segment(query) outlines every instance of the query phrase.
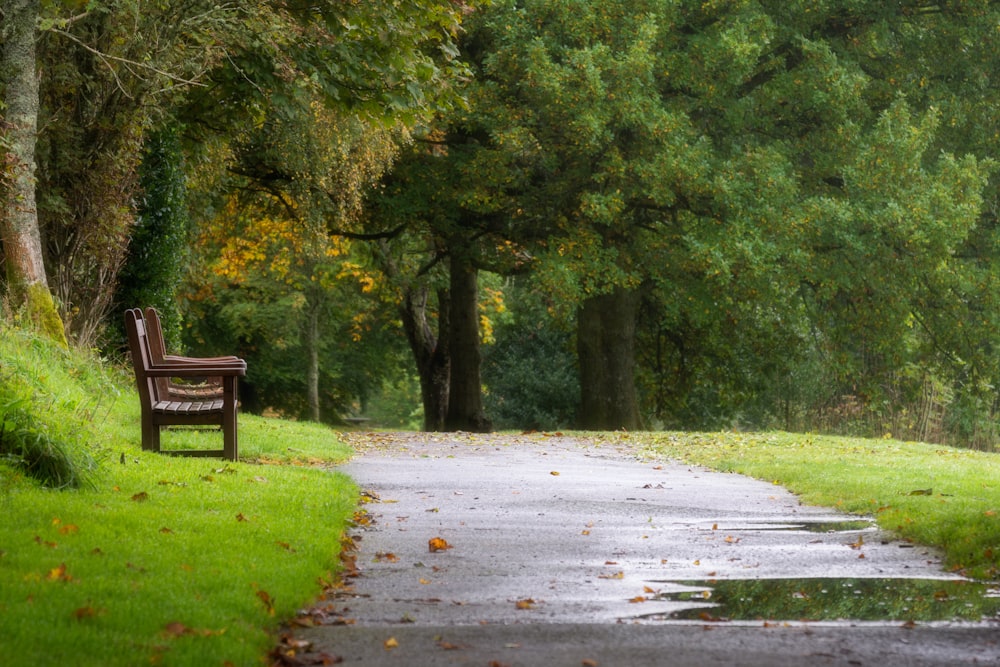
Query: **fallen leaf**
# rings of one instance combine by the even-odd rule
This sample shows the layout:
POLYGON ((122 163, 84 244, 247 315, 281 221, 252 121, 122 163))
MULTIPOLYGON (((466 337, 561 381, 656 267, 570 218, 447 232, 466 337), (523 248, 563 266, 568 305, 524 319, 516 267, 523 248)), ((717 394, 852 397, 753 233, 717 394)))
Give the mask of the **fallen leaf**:
POLYGON ((582 667, 598 667, 599 663, 595 660, 589 659, 584 659, 581 663, 582 667))
POLYGON ((144 502, 148 500, 149 496, 147 492, 140 492, 131 496, 131 500, 137 502, 144 502))
POLYGON ((67 568, 65 563, 61 563, 60 565, 49 571, 46 578, 50 581, 60 581, 67 582, 72 581, 72 576, 67 573, 67 568))
POLYGON ((174 621, 169 623, 164 626, 163 635, 170 637, 179 637, 189 633, 190 631, 183 623, 174 621))
POLYGON ((434 537, 429 540, 428 545, 430 552, 438 552, 450 549, 453 547, 447 541, 439 537, 434 537))
POLYGON ((581 535, 587 536, 590 535, 590 530, 586 530, 586 529, 582 531, 581 530, 581 535))
POLYGON ((859 535, 857 541, 848 545, 853 549, 860 549, 864 543, 862 535, 859 535))
POLYGON ((420 578, 418 582, 422 585, 428 585, 432 583, 429 579, 420 578))
POLYGON ((59 533, 65 535, 71 534, 75 534, 79 532, 78 526, 71 524, 65 524, 59 528, 59 533))
POLYGON ((533 609, 536 603, 532 598, 528 598, 526 599, 518 600, 516 603, 516 608, 520 610, 526 610, 533 609))
POLYGON ((280 541, 275 541, 276 545, 287 551, 291 553, 295 553, 296 551, 288 542, 280 541))
POLYGON ((603 579, 612 579, 619 580, 624 579, 624 571, 619 571, 612 574, 606 574, 598 575, 598 578, 603 579))
POLYGON ((557 471, 552 471, 551 470, 550 475, 554 476, 558 476, 561 474, 557 471))
POLYGON ((919 489, 911 491, 906 495, 915 496, 926 496, 933 495, 933 491, 932 487, 927 489, 919 489))
POLYGON ((380 562, 384 561, 394 563, 399 561, 399 559, 394 553, 388 552, 377 552, 374 559, 375 562, 380 562))
POLYGON ((248 520, 247 519, 244 514, 240 513, 238 513, 235 518, 239 522, 245 522, 248 520))
POLYGON ((87 606, 78 608, 73 613, 74 618, 79 621, 87 618, 91 618, 97 616, 98 611, 91 606, 87 606))
POLYGON ((274 616, 275 611, 274 608, 274 602, 270 594, 263 590, 257 590, 256 595, 265 606, 265 608, 269 616, 274 616))
POLYGON ((440 641, 437 645, 444 650, 458 650, 464 648, 464 645, 454 644, 444 641, 440 641))
POLYGON ((384 641, 383 645, 386 650, 396 649, 399 645, 398 641, 393 637, 391 637, 384 641))
POLYGON ((636 596, 630 599, 629 602, 634 604, 635 603, 643 603, 648 600, 644 597, 640 595, 641 596, 636 596))
POLYGON ((174 532, 173 530, 167 527, 161 527, 160 531, 159 532, 163 534, 173 534, 174 532))
POLYGON ((57 548, 58 544, 53 541, 44 541, 41 537, 36 535, 34 541, 39 544, 47 547, 52 549, 57 548))

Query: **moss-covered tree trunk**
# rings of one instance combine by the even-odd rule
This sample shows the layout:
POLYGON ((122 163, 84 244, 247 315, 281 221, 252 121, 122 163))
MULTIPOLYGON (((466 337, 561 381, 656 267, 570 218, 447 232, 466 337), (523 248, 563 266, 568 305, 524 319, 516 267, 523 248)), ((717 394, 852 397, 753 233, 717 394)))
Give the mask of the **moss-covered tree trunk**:
POLYGON ((6 135, 7 153, 3 198, 3 216, 0 223, 10 302, 14 308, 25 313, 29 322, 59 342, 66 344, 65 331, 49 290, 43 259, 42 245, 35 198, 35 148, 39 103, 35 48, 35 26, 39 13, 39 0, 2 0, 3 25, 0 46, 0 72, 3 76, 4 114, 8 124, 6 135))

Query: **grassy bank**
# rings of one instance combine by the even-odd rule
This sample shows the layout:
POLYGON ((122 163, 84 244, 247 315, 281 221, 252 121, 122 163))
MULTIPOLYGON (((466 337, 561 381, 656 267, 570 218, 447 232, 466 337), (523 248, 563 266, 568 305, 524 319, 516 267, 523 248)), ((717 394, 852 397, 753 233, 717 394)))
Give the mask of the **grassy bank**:
MULTIPOLYGON (((347 477, 306 463, 343 460, 351 453, 330 430, 320 426, 240 416, 241 462, 169 457, 141 452, 138 405, 126 374, 86 356, 61 350, 16 331, 4 330, 0 347, 0 517, 0 663, 12 665, 260 665, 274 642, 278 625, 317 597, 337 565, 340 537, 356 506, 357 490, 347 477)), ((164 446, 218 446, 222 433, 185 431, 164 434, 164 446)))
POLYGON ((919 443, 779 433, 756 434, 740 433, 662 433, 613 435, 642 447, 648 456, 673 458, 719 470, 736 472, 779 484, 800 495, 804 502, 838 508, 847 512, 873 516, 880 526, 904 538, 942 549, 948 567, 976 578, 994 580, 1000 577, 1000 455, 919 443))

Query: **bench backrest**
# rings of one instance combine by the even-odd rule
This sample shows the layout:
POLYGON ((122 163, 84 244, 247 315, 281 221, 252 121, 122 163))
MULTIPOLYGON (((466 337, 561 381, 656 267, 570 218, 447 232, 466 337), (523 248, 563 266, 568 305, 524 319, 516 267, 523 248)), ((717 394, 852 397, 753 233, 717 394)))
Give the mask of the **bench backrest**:
POLYGON ((125 320, 130 352, 137 385, 143 407, 152 406, 159 397, 159 393, 156 383, 156 379, 148 376, 147 371, 153 366, 147 331, 142 312, 138 309, 128 309, 125 314, 125 320))

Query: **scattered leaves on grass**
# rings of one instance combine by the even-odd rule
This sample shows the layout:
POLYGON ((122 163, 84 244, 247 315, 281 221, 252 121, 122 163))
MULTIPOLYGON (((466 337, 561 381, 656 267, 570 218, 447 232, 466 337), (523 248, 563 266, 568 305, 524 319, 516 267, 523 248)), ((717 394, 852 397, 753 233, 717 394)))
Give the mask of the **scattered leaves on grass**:
POLYGON ((74 524, 65 524, 59 528, 58 532, 63 535, 78 534, 79 530, 78 526, 74 524))
POLYGON ((55 549, 58 545, 56 542, 43 540, 40 536, 36 535, 34 538, 35 542, 48 548, 55 549))
POLYGON ((161 527, 160 531, 158 531, 162 534, 173 534, 174 532, 173 530, 167 527, 161 527))
POLYGON ((430 552, 434 553, 447 550, 453 548, 447 541, 440 537, 434 537, 429 540, 428 545, 430 552))
POLYGON ((130 499, 135 502, 146 502, 149 498, 149 494, 145 491, 134 494, 130 499))
POLYGON ((283 541, 278 540, 274 543, 282 549, 291 553, 296 553, 296 550, 292 547, 290 543, 283 541))
POLYGON ((205 637, 224 634, 225 629, 218 630, 200 629, 191 628, 180 622, 175 621, 166 624, 162 633, 163 636, 169 638, 177 638, 188 635, 205 637))

